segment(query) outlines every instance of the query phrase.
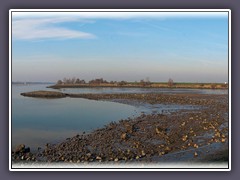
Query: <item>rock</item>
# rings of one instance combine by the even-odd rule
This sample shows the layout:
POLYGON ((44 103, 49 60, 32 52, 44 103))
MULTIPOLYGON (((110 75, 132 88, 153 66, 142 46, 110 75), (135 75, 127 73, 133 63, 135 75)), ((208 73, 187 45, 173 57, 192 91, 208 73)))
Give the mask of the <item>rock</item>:
POLYGON ((21 144, 17 146, 14 152, 18 154, 18 153, 25 152, 25 145, 23 144, 21 144))
POLYGON ((168 152, 172 149, 167 146, 165 148, 166 153, 167 152, 168 152))
POLYGON ((102 159, 99 155, 98 157, 97 155, 96 160, 102 160, 102 159))
POLYGON ((196 151, 194 154, 194 157, 197 157, 198 155, 198 153, 196 151))
POLYGON ((188 137, 188 135, 185 135, 182 137, 182 141, 186 141, 188 137))
POLYGON ((127 123, 124 125, 127 132, 132 133, 134 130, 134 126, 128 123, 127 123))
POLYGON ((198 148, 198 145, 196 144, 194 144, 194 148, 198 148))
POLYGON ((31 152, 30 151, 30 147, 26 147, 28 148, 25 148, 24 152, 27 153, 31 152))
POLYGON ((194 133, 194 132, 191 127, 190 132, 190 133, 194 133))
POLYGON ((160 134, 161 133, 160 128, 157 127, 155 128, 156 134, 160 134))
POLYGON ((121 139, 124 140, 128 139, 127 138, 127 133, 122 133, 121 135, 121 139))
POLYGON ((221 137, 220 133, 218 131, 216 134, 215 132, 215 137, 221 137))
POLYGON ((158 134, 165 135, 168 130, 167 128, 165 129, 158 127, 156 127, 155 130, 156 134, 158 134))
POLYGON ((163 151, 161 152, 159 152, 159 156, 161 156, 165 154, 165 152, 163 151))
POLYGON ((143 149, 141 152, 142 157, 143 156, 147 155, 146 154, 143 149))

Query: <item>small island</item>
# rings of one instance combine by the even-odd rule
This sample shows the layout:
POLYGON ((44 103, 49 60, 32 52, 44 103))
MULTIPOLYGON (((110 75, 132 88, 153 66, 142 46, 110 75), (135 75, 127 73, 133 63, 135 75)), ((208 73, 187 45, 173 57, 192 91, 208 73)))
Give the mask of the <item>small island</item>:
POLYGON ((58 89, 65 88, 84 88, 101 87, 122 88, 179 88, 200 89, 226 89, 228 88, 228 84, 226 82, 222 83, 198 83, 178 82, 174 82, 173 79, 169 78, 170 79, 166 82, 151 82, 148 78, 140 80, 141 81, 130 82, 122 80, 123 81, 108 81, 101 78, 94 79, 87 82, 85 80, 81 80, 78 78, 65 78, 62 80, 58 80, 56 84, 54 85, 48 86, 48 88, 58 89))
POLYGON ((67 96, 68 95, 60 92, 52 91, 34 91, 32 92, 25 92, 20 94, 23 96, 33 97, 46 98, 62 98, 67 96))

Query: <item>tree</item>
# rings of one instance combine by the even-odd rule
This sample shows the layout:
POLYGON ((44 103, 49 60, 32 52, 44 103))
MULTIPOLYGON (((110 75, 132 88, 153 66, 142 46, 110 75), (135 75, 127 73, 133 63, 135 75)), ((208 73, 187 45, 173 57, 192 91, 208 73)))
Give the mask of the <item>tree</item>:
POLYGON ((74 77, 70 80, 71 82, 69 83, 74 84, 75 84, 76 78, 74 77))
POLYGON ((63 78, 63 83, 66 84, 67 82, 67 78, 63 78))
POLYGON ((175 84, 174 83, 172 79, 170 77, 168 81, 168 86, 171 87, 175 84))
POLYGON ((58 84, 62 84, 63 83, 62 80, 58 80, 57 83, 58 84))
POLYGON ((66 84, 71 84, 71 79, 66 79, 66 84))
POLYGON ((128 84, 127 83, 126 81, 122 81, 117 84, 121 86, 128 84))
POLYGON ((78 77, 75 82, 76 84, 80 84, 80 79, 78 77))
POLYGON ((214 89, 215 89, 217 85, 215 84, 211 84, 211 88, 214 89))

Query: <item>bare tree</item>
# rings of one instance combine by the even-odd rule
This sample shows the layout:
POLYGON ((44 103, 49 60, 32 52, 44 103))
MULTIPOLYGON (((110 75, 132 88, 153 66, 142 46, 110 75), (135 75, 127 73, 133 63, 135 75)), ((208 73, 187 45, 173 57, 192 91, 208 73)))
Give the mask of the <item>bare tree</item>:
POLYGON ((146 77, 145 85, 150 85, 151 84, 150 79, 149 77, 146 77))
POLYGON ((123 85, 126 85, 128 83, 126 81, 122 81, 117 84, 121 86, 123 85))
POLYGON ((67 77, 63 78, 63 83, 66 84, 67 82, 67 78, 65 78, 67 77))
POLYGON ((175 84, 174 83, 172 79, 170 77, 168 81, 168 86, 171 87, 175 84))
POLYGON ((78 77, 75 82, 75 84, 80 84, 80 79, 78 77))
POLYGON ((57 83, 58 84, 62 84, 63 83, 62 80, 58 80, 57 83))
POLYGON ((71 79, 66 79, 66 84, 71 84, 71 79))
POLYGON ((146 82, 150 82, 150 78, 148 77, 146 77, 146 82))
POLYGON ((72 78, 70 83, 73 84, 75 84, 76 80, 76 78, 74 77, 72 78))

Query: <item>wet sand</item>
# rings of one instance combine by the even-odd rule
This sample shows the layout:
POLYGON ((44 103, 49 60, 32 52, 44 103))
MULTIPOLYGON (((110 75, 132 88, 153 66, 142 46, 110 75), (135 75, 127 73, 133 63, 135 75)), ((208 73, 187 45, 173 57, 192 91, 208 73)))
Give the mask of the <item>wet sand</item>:
POLYGON ((65 94, 66 96, 78 98, 85 98, 95 100, 103 100, 112 101, 134 105, 133 102, 155 104, 197 105, 202 107, 194 110, 181 110, 173 112, 167 112, 151 114, 143 114, 136 118, 130 118, 114 123, 107 124, 104 128, 98 129, 88 134, 79 134, 73 137, 68 138, 63 142, 56 144, 46 144, 46 147, 35 153, 31 152, 24 146, 20 146, 12 152, 12 158, 13 162, 21 162, 26 161, 33 162, 61 162, 84 163, 98 163, 111 162, 115 163, 138 162, 150 163, 165 162, 228 162, 228 95, 177 94, 168 95, 166 94, 157 94, 151 93, 149 94, 65 94))

